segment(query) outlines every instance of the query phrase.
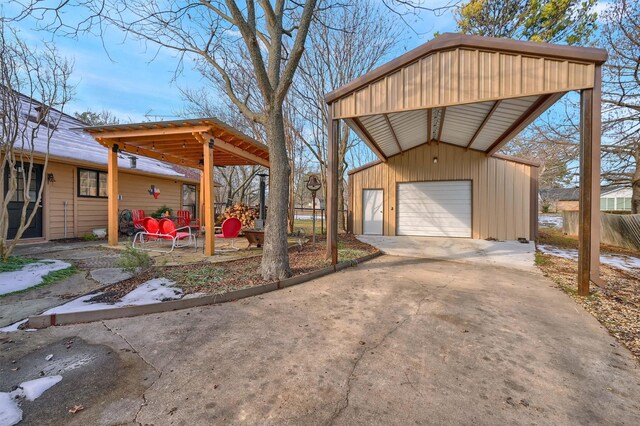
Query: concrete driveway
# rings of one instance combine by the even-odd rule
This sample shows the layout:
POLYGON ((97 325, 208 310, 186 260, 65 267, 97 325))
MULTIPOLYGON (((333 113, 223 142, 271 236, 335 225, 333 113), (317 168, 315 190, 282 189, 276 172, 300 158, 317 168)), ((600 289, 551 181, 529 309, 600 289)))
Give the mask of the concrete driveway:
POLYGON ((512 269, 409 258, 383 256, 365 264, 298 286, 228 304, 93 324, 51 328, 33 333, 15 332, 0 353, 0 391, 7 391, 29 374, 13 368, 45 362, 43 355, 55 348, 55 360, 69 367, 61 373, 64 379, 37 400, 23 407, 26 424, 109 424, 133 422, 160 425, 252 424, 295 425, 326 424, 491 424, 640 424, 640 370, 636 361, 591 316, 539 274, 512 269), (67 412, 76 403, 86 408, 75 415, 67 412), (86 362, 64 363, 65 357, 83 358, 86 362), (65 352, 63 344, 73 339, 75 343, 65 352), (83 353, 103 354, 90 358, 83 353))
POLYGON ((429 237, 411 236, 383 236, 361 235, 357 239, 376 247, 384 253, 396 256, 424 258, 434 260, 445 260, 476 264, 501 266, 533 272, 539 272, 534 263, 535 249, 535 242, 522 243, 515 241, 492 241, 464 238, 429 237))

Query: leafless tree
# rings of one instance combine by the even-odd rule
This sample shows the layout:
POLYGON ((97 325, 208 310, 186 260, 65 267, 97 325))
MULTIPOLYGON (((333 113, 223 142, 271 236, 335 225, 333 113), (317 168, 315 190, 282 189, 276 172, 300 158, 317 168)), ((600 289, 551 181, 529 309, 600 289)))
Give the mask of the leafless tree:
MULTIPOLYGON (((194 61, 202 70, 218 80, 224 89, 223 93, 244 116, 263 127, 270 152, 270 193, 261 271, 264 279, 281 279, 290 276, 287 237, 287 219, 290 165, 287 155, 283 106, 306 45, 309 28, 319 13, 344 6, 337 2, 310 0, 301 1, 287 0, 267 1, 199 0, 22 0, 23 10, 15 19, 31 16, 40 21, 43 29, 75 35, 90 32, 102 35, 107 27, 116 27, 165 51, 171 51, 178 55, 180 67, 186 61, 194 61), (70 8, 75 8, 75 17, 81 9, 89 12, 71 24, 64 20, 69 18, 64 12, 70 8), (248 69, 244 67, 246 58, 251 65, 248 69)), ((390 7, 398 6, 402 9, 419 7, 426 8, 423 0, 388 0, 390 7)))
MULTIPOLYGON (((294 87, 294 94, 297 100, 294 104, 299 114, 305 118, 308 124, 305 130, 297 134, 313 154, 319 164, 323 192, 326 199, 327 165, 327 110, 324 98, 327 93, 347 83, 371 70, 383 60, 398 43, 400 35, 397 16, 389 13, 388 9, 375 4, 372 0, 354 0, 348 7, 319 13, 318 20, 312 27, 309 34, 308 47, 302 58, 299 72, 294 87)), ((344 182, 348 166, 347 161, 350 151, 363 147, 343 123, 338 144, 338 205, 341 210, 344 206, 344 182)), ((345 219, 342 213, 339 217, 339 227, 345 230, 345 219)), ((368 154, 364 158, 372 158, 368 154)))
POLYGON ((49 156, 49 147, 56 128, 62 116, 62 112, 72 93, 72 88, 68 82, 73 67, 69 61, 61 59, 53 46, 45 44, 42 49, 33 49, 20 39, 20 35, 6 24, 0 22, 0 197, 1 204, 0 219, 0 258, 5 259, 10 256, 16 244, 30 226, 38 211, 42 196, 49 156), (19 205, 19 222, 10 221, 9 205, 19 205), (35 164, 42 164, 44 171, 40 177, 35 173, 35 164), (9 236, 10 226, 13 230, 10 241, 9 236))
POLYGON ((640 2, 626 0, 616 0, 604 14, 604 25, 602 29, 602 45, 609 51, 610 57, 604 69, 603 94, 603 127, 606 132, 603 145, 603 160, 608 170, 607 177, 610 183, 632 185, 632 213, 640 213, 640 2))

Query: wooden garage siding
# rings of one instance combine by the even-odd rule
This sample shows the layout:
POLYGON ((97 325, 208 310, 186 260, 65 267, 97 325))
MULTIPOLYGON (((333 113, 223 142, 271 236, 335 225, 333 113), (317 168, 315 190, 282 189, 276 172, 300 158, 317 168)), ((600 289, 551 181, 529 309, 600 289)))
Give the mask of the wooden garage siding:
POLYGON ((530 239, 531 191, 530 179, 537 170, 532 166, 502 159, 487 157, 484 153, 472 151, 446 144, 431 144, 418 147, 392 157, 388 161, 350 174, 351 196, 349 212, 353 220, 353 233, 362 235, 362 194, 364 189, 375 188, 384 188, 384 222, 383 231, 385 235, 396 235, 397 183, 417 181, 460 180, 472 180, 472 236, 476 239, 496 238, 502 240, 514 240, 521 237, 530 239), (438 157, 438 164, 433 164, 433 157, 438 157))
MULTIPOLYGON (((107 198, 86 198, 77 196, 77 171, 78 167, 62 163, 50 162, 46 173, 53 173, 56 181, 52 183, 45 183, 45 239, 52 239, 64 238, 64 201, 68 201, 67 210, 67 237, 80 237, 95 228, 107 228, 107 198)), ((181 207, 182 200, 181 191, 183 182, 178 180, 127 173, 121 170, 119 174, 119 191, 123 198, 119 203, 119 209, 144 209, 147 215, 163 205, 176 209, 181 207), (147 192, 151 184, 160 188, 161 193, 157 200, 147 192)), ((89 166, 81 168, 100 170, 99 166, 95 168, 89 166)))

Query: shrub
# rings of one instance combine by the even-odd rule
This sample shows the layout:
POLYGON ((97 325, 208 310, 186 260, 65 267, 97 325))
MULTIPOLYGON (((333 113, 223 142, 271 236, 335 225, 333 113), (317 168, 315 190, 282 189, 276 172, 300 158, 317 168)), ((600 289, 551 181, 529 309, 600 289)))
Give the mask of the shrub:
POLYGON ((94 241, 98 239, 98 238, 95 234, 91 233, 86 233, 81 237, 83 241, 94 241))
POLYGON ((121 253, 117 264, 122 270, 133 273, 137 272, 139 270, 147 270, 151 265, 151 258, 147 252, 135 248, 131 245, 127 245, 123 252, 121 253))
POLYGON ((160 219, 165 215, 173 215, 173 209, 164 205, 163 205, 154 212, 150 216, 156 219, 160 219))

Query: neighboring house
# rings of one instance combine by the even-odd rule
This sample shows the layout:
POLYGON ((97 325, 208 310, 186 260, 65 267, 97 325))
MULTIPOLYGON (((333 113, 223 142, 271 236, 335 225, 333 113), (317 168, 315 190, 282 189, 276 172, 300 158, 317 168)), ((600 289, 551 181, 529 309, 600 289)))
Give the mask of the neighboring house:
POLYGON ((631 211, 632 203, 632 187, 619 187, 610 187, 601 189, 601 210, 606 211, 631 211))
MULTIPOLYGON (((579 188, 552 188, 550 189, 544 189, 540 190, 540 201, 539 203, 542 210, 546 205, 548 212, 579 211, 579 188)), ((600 208, 601 211, 631 211, 632 188, 628 187, 623 187, 618 186, 614 187, 601 187, 600 208)))
POLYGON ((553 213, 567 211, 579 211, 579 203, 580 193, 579 188, 549 188, 545 189, 540 189, 539 202, 540 209, 544 212, 551 212, 553 213))
MULTIPOLYGON (((44 170, 44 162, 46 151, 46 131, 40 131, 34 147, 36 153, 31 192, 36 195, 42 181, 41 177, 45 175, 42 201, 37 214, 23 238, 51 240, 65 238, 80 237, 94 229, 107 227, 107 150, 79 128, 85 124, 70 116, 54 110, 49 114, 61 114, 60 121, 53 134, 50 144, 48 167, 44 170)), ((147 215, 165 205, 174 209, 188 209, 196 214, 198 202, 199 171, 173 165, 149 158, 122 153, 119 157, 119 167, 120 209, 143 209, 147 215)), ((10 205, 9 239, 15 235, 22 205, 22 193, 18 191, 10 205)), ((30 120, 28 102, 35 102, 24 96, 22 119, 30 120)), ((5 196, 8 187, 7 183, 0 193, 0 201, 5 196)), ((51 123, 57 121, 52 118, 51 123)))

